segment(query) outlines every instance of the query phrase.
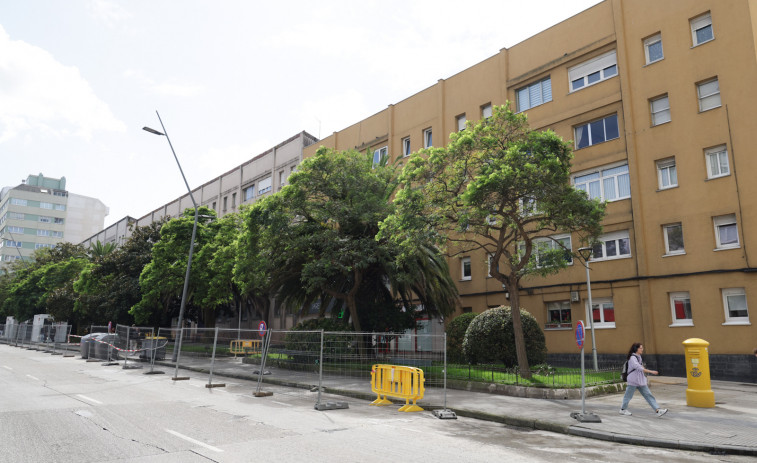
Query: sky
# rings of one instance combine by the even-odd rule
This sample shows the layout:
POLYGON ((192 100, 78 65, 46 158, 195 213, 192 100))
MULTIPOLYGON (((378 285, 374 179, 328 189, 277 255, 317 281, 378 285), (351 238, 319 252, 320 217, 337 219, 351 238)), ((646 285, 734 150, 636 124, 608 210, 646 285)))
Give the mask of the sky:
POLYGON ((445 0, 276 1, 234 0, 0 0, 0 187, 17 185, 30 174, 59 178, 65 175, 69 192, 100 199, 110 210, 105 227, 128 215, 138 218, 186 193, 186 187, 166 140, 141 130, 144 125, 161 130, 156 111, 160 114, 190 186, 195 188, 304 130, 321 139, 396 103, 598 3, 598 0, 481 0, 469 3, 445 0))

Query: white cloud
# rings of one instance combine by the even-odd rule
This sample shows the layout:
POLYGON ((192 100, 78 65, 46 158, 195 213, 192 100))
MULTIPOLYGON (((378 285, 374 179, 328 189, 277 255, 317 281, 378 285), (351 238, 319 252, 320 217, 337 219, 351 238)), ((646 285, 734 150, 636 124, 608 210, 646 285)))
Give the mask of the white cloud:
POLYGON ((88 5, 88 9, 91 15, 98 21, 104 24, 108 27, 113 28, 116 24, 132 17, 131 13, 121 7, 118 3, 108 0, 92 0, 88 5))
POLYGON ((98 98, 89 84, 81 75, 78 68, 60 63, 47 51, 24 42, 12 40, 0 25, 0 144, 28 132, 42 133, 56 137, 75 136, 89 140, 95 131, 125 131, 125 125, 112 114, 107 104, 98 98))
POLYGON ((199 95, 204 92, 204 87, 198 84, 186 82, 180 82, 175 79, 171 79, 165 82, 157 82, 153 79, 145 75, 144 71, 138 70, 130 69, 124 72, 124 76, 134 81, 143 88, 158 95, 167 96, 190 97, 199 95))

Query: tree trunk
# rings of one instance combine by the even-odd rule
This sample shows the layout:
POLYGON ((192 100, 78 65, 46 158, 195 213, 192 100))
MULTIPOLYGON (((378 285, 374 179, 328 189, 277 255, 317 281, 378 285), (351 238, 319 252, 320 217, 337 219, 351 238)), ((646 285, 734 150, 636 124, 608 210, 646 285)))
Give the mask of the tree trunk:
POLYGON ((510 281, 507 285, 507 289, 510 294, 511 308, 516 354, 519 368, 519 372, 522 377, 531 379, 531 372, 527 357, 527 353, 520 310, 518 287, 518 280, 512 277, 510 281))

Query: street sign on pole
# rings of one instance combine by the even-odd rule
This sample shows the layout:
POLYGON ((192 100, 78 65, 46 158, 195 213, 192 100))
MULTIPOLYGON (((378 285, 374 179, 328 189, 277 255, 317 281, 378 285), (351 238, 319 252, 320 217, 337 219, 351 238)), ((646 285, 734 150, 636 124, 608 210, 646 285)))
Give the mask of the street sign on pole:
POLYGON ((583 348, 585 336, 585 330, 583 322, 579 320, 577 323, 575 333, 576 341, 577 345, 579 348, 583 348))
POLYGON ((267 325, 265 321, 261 321, 258 326, 258 333, 260 337, 264 337, 266 333, 267 329, 267 325))

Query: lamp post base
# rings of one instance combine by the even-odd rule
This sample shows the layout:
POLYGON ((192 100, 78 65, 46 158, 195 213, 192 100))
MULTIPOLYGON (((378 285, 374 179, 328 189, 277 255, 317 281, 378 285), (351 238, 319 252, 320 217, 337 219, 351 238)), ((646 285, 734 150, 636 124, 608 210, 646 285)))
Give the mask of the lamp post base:
POLYGON ((570 416, 580 422, 598 423, 602 422, 598 415, 592 413, 572 412, 570 416))

